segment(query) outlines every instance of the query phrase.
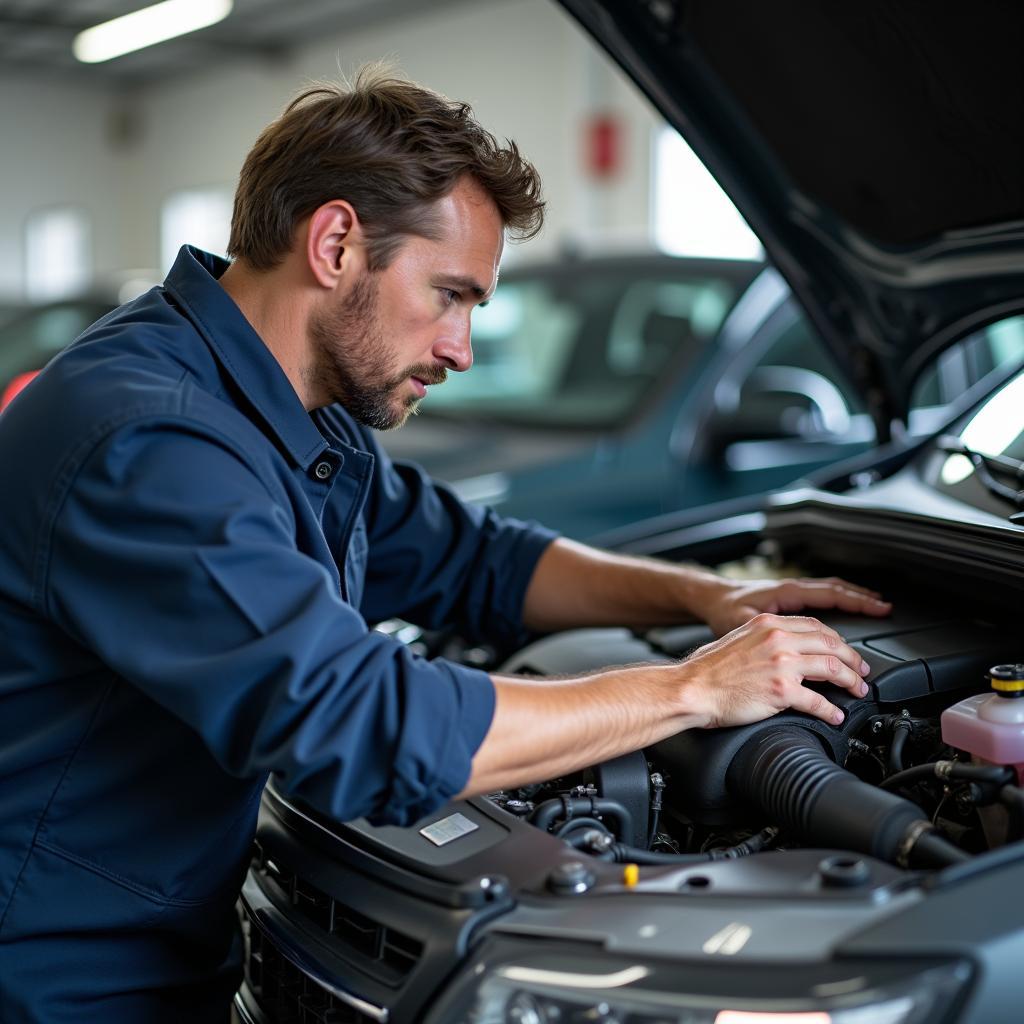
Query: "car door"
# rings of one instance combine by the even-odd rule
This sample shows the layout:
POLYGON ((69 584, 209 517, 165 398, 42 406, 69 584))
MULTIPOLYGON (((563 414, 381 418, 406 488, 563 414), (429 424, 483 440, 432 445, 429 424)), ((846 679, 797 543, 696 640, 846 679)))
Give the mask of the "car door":
POLYGON ((677 470, 673 475, 677 507, 689 507, 710 500, 718 501, 777 488, 825 464, 859 452, 874 443, 874 428, 861 400, 788 292, 777 291, 762 309, 759 321, 739 340, 723 346, 715 364, 707 368, 702 407, 679 419, 671 441, 677 470))
MULTIPOLYGON (((679 471, 674 475, 680 509, 706 501, 709 493, 719 500, 768 491, 785 485, 824 466, 863 451, 875 443, 875 429, 864 402, 792 298, 784 294, 766 312, 745 343, 713 370, 708 399, 700 414, 678 424, 674 442, 679 471)), ((999 373, 1024 359, 1024 318, 1016 317, 985 327, 950 347, 923 372, 913 391, 908 429, 911 435, 924 435, 939 429, 972 394, 999 373)))

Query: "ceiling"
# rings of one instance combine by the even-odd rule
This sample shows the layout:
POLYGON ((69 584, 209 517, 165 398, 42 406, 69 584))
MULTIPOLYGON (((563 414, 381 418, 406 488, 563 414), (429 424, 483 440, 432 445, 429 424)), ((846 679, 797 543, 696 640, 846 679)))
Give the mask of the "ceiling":
MULTIPOLYGON (((4 74, 39 73, 109 84, 138 83, 184 74, 230 61, 255 58, 275 61, 287 57, 289 52, 322 36, 360 28, 426 9, 425 0, 234 0, 234 8, 227 18, 215 25, 101 64, 83 65, 71 55, 72 38, 81 30, 148 5, 146 0, 5 0, 0 6, 0 69, 4 74)), ((430 0, 430 11, 466 0, 430 0)))

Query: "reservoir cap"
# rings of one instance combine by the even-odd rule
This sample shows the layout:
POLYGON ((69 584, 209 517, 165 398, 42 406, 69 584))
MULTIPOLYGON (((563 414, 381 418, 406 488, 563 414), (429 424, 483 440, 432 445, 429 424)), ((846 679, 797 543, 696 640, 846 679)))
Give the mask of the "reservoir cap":
POLYGON ((1002 697, 1013 698, 1024 697, 1024 663, 997 665, 988 670, 992 689, 1002 697))

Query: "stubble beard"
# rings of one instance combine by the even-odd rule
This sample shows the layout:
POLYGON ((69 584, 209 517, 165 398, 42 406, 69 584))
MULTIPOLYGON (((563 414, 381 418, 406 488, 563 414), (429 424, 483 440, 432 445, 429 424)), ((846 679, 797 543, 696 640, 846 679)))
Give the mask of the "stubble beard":
POLYGON ((419 400, 415 393, 402 398, 398 392, 414 376, 429 384, 444 382, 447 375, 443 367, 431 365, 415 365, 394 374, 397 357, 394 347, 386 341, 379 316, 377 282, 368 274, 356 283, 348 300, 342 308, 323 313, 312 321, 310 329, 317 356, 316 363, 310 375, 310 382, 317 394, 328 396, 328 401, 340 403, 358 422, 377 430, 390 430, 401 426, 411 414, 416 413, 419 400))

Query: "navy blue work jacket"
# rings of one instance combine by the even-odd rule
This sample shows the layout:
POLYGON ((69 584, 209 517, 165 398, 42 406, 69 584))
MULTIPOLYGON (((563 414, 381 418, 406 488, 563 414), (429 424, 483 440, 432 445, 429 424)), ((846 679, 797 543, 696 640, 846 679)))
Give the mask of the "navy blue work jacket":
POLYGON ((278 363, 216 280, 227 263, 185 247, 164 284, 102 319, 56 359, 0 417, 0 1022, 222 1022, 239 975, 233 906, 245 870, 262 787, 272 771, 283 790, 342 820, 360 817, 405 825, 430 812, 461 789, 493 714, 494 692, 488 675, 452 663, 424 660, 366 624, 395 615, 429 627, 453 622, 468 636, 511 643, 520 638, 523 597, 537 560, 553 534, 464 505, 413 467, 393 464, 371 434, 336 406, 308 415, 278 363))

